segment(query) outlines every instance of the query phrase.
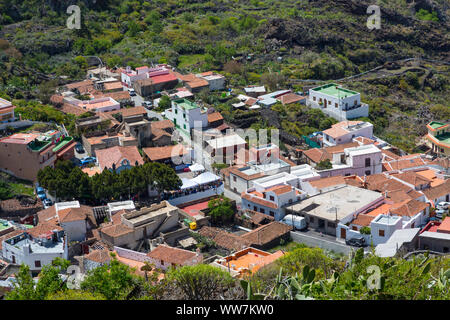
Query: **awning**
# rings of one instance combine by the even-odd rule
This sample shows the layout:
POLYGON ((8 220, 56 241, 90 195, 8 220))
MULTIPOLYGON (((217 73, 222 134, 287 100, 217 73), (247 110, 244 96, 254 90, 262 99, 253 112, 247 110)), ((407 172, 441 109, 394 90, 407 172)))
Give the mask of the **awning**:
POLYGON ((205 172, 203 173, 191 180, 199 184, 205 184, 219 180, 220 180, 220 177, 217 176, 210 172, 205 172))
POLYGON ((182 183, 183 183, 180 189, 182 190, 195 187, 198 186, 198 183, 195 182, 191 179, 185 178, 181 178, 182 183))
POLYGON ((200 164, 196 163, 190 166, 189 167, 190 171, 194 172, 203 171, 205 170, 204 166, 200 164))

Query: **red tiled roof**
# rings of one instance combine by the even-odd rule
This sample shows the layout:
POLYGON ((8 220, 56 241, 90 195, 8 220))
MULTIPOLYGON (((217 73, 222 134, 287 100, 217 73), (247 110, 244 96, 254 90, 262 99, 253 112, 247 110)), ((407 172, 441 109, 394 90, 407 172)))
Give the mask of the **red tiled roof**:
POLYGON ((103 233, 111 237, 116 237, 130 233, 134 232, 132 231, 134 230, 121 223, 119 224, 115 224, 111 225, 101 228, 101 233, 103 233))
POLYGON ((90 215, 94 215, 92 213, 92 208, 88 206, 81 205, 79 208, 69 208, 61 210, 58 211, 59 221, 60 223, 67 222, 78 221, 87 219, 90 215))
POLYGON ((303 154, 313 162, 316 163, 318 163, 327 159, 332 160, 332 156, 323 150, 324 149, 313 148, 308 150, 303 151, 303 154))
POLYGON ((257 228, 241 236, 245 240, 249 241, 253 245, 260 245, 262 246, 288 233, 292 230, 292 227, 286 224, 275 221, 257 228))
POLYGON ((411 217, 414 216, 425 209, 429 206, 429 204, 421 201, 413 200, 407 200, 403 202, 396 204, 393 205, 390 211, 393 214, 400 216, 407 216, 411 217))
POLYGON ((359 214, 356 218, 351 221, 351 224, 354 224, 362 227, 365 226, 369 226, 371 222, 375 217, 370 215, 364 214, 359 214))
POLYGON ((296 103, 305 99, 305 97, 293 93, 289 93, 280 97, 280 99, 283 105, 287 104, 296 103))
POLYGON ((183 265, 191 260, 196 257, 196 253, 191 251, 181 249, 172 247, 162 244, 146 255, 149 257, 157 260, 161 260, 168 263, 172 263, 178 265, 183 265))
POLYGON ((116 168, 119 168, 124 160, 128 160, 130 166, 135 166, 136 162, 140 165, 144 164, 144 161, 138 150, 137 146, 124 146, 126 147, 119 146, 115 146, 110 148, 102 149, 96 151, 96 154, 100 168, 112 168, 113 164, 114 164, 116 168))
POLYGON ((446 179, 444 183, 439 185, 435 187, 432 187, 423 191, 426 197, 430 200, 434 200, 436 199, 447 195, 450 194, 450 179, 446 179))
POLYGON ((84 258, 85 259, 93 261, 99 263, 109 263, 111 259, 111 258, 110 254, 108 250, 93 250, 88 254, 83 256, 84 258))
POLYGON ((406 172, 395 174, 391 174, 391 175, 416 187, 418 187, 425 184, 430 184, 431 180, 424 177, 420 175, 413 171, 406 171, 406 172))
POLYGON ((221 120, 223 120, 223 116, 219 113, 221 112, 213 112, 215 113, 208 114, 208 121, 209 123, 214 122, 221 120))
POLYGON ((262 197, 256 196, 252 196, 244 191, 241 195, 241 198, 245 199, 250 202, 255 203, 262 206, 274 209, 276 209, 278 208, 277 204, 261 198, 262 197))
POLYGON ((29 234, 34 238, 37 238, 41 236, 49 233, 55 230, 59 231, 63 231, 63 228, 59 226, 52 223, 39 223, 38 225, 26 231, 29 234))
POLYGON ((199 234, 208 238, 214 241, 218 246, 226 249, 231 250, 239 251, 251 245, 251 243, 241 237, 218 228, 206 226, 204 226, 199 230, 199 234))
POLYGON ((267 192, 270 191, 274 192, 277 195, 279 195, 287 193, 291 191, 292 191, 293 187, 289 185, 279 185, 281 186, 276 186, 269 188, 266 190, 267 192))
POLYGON ((181 156, 185 154, 187 154, 187 150, 185 149, 183 145, 179 144, 179 145, 166 146, 162 147, 157 147, 143 148, 144 153, 148 156, 148 158, 152 161, 162 160, 171 158, 173 156, 181 156))
POLYGON ((152 130, 157 128, 158 129, 170 129, 174 128, 174 125, 172 121, 167 119, 165 120, 155 121, 151 122, 151 126, 152 130))
POLYGON ((135 107, 122 109, 122 117, 128 117, 137 115, 141 115, 141 114, 145 115, 147 114, 147 110, 142 106, 139 106, 135 107))

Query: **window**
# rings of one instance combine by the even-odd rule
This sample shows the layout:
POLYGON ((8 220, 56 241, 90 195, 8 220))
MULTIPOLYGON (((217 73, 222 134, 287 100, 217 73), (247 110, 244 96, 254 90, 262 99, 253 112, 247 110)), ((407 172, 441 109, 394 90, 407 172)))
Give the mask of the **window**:
POLYGON ((370 169, 369 171, 368 169, 366 172, 365 170, 365 175, 370 175, 371 173, 370 169))
POLYGON ((256 206, 254 206, 254 211, 258 211, 256 206))
POLYGON ((335 104, 335 108, 338 108, 338 104, 336 102, 335 104))
POLYGON ((291 199, 289 199, 289 203, 292 203, 294 201, 291 199))
POLYGON ((384 237, 385 235, 385 231, 380 229, 379 231, 379 235, 380 237, 384 237))
POLYGON ((270 196, 270 200, 273 201, 274 201, 274 196, 270 196))
POLYGON ((35 266, 36 268, 40 268, 41 266, 41 262, 38 260, 35 261, 35 266))
POLYGON ((357 104, 357 100, 354 100, 354 104, 356 107, 357 104))
POLYGON ((183 128, 186 129, 186 124, 185 125, 184 123, 183 128))
POLYGON ((414 228, 415 224, 415 223, 414 221, 411 225, 411 228, 414 228))
POLYGON ((251 207, 249 203, 248 205, 249 209, 251 207))
POLYGON ((265 213, 265 210, 262 208, 260 208, 260 212, 263 213, 265 213))
POLYGON ((269 212, 270 216, 274 217, 275 213, 272 211, 269 212))
POLYGON ((179 113, 178 112, 177 108, 176 110, 175 108, 175 114, 179 113))
POLYGON ((371 164, 371 159, 369 158, 365 158, 365 167, 369 167, 371 164))
POLYGON ((236 182, 237 181, 236 176, 233 176, 233 181, 236 182))
POLYGON ((310 217, 309 219, 310 223, 314 223, 314 217, 310 217))
POLYGON ((313 100, 314 101, 316 101, 316 97, 314 95, 313 100))
POLYGON ((354 226, 353 225, 352 230, 357 231, 358 230, 356 226, 354 226))
POLYGON ((335 228, 336 227, 335 223, 329 222, 327 222, 327 226, 330 228, 335 228))

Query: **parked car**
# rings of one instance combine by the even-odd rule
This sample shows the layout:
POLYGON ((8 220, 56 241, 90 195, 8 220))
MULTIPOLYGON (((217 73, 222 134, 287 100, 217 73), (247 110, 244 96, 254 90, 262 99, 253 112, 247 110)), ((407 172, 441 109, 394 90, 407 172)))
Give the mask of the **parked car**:
POLYGON ((365 245, 365 239, 362 237, 356 237, 346 240, 346 244, 349 245, 359 247, 364 247, 365 245))
POLYGON ((446 210, 449 209, 450 205, 450 202, 441 202, 439 203, 438 203, 436 207, 438 210, 442 209, 446 210))
POLYGON ((46 199, 47 196, 46 195, 45 189, 39 186, 39 187, 36 188, 36 193, 39 199, 42 200, 46 199))
POLYGON ((436 211, 435 216, 440 219, 442 219, 444 213, 445 215, 446 211, 447 210, 441 209, 440 209, 436 211))
POLYGON ((290 214, 289 214, 285 216, 284 217, 281 221, 281 222, 291 226, 295 229, 293 230, 303 230, 307 228, 306 219, 303 217, 297 216, 290 214))
POLYGON ((128 89, 130 96, 136 96, 136 93, 134 89, 130 88, 128 89))
POLYGON ((85 152, 85 151, 82 144, 80 143, 78 143, 75 147, 76 152, 81 154, 85 152))
POLYGON ((81 165, 87 165, 93 163, 95 164, 96 162, 96 158, 94 157, 85 157, 81 159, 81 165))
POLYGON ((50 199, 47 198, 43 200, 44 208, 46 209, 51 206, 53 205, 53 203, 51 199, 50 199))
POLYGON ((144 107, 151 108, 153 105, 152 101, 144 101, 142 104, 144 107))

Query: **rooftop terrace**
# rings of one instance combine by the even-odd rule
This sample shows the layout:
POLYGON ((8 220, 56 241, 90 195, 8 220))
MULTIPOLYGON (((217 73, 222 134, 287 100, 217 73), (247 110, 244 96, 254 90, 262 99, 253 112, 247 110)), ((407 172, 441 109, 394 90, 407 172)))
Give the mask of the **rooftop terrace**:
POLYGON ((338 98, 344 98, 349 96, 356 95, 359 93, 357 92, 339 87, 336 83, 332 83, 311 89, 314 91, 329 95, 338 98))
POLYGON ((73 137, 66 137, 60 141, 53 149, 53 152, 58 152, 60 150, 72 141, 73 141, 73 137))
POLYGON ((186 99, 179 99, 174 101, 177 105, 186 110, 189 110, 198 108, 200 107, 196 104, 186 99))
POLYGON ((427 125, 434 129, 437 129, 446 125, 445 123, 434 121, 431 122, 427 125))

